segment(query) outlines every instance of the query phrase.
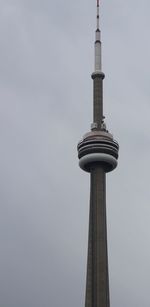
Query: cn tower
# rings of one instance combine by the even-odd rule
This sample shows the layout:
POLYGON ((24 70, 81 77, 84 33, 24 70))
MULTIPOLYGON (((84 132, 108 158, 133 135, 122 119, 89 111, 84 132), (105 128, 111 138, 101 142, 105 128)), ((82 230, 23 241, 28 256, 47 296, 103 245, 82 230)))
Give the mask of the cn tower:
POLYGON ((85 307, 110 307, 109 292, 109 280, 108 263, 107 240, 106 204, 106 174, 114 170, 117 166, 118 155, 119 147, 118 143, 114 140, 113 135, 106 129, 105 118, 103 112, 103 81, 105 77, 104 73, 102 71, 101 46, 100 16, 99 12, 100 8, 99 0, 97 0, 97 23, 95 45, 95 63, 94 72, 92 73, 93 85, 93 122, 91 125, 91 131, 85 134, 78 145, 78 151, 79 165, 81 169, 90 174, 90 203, 89 226, 88 253, 87 266, 86 288, 85 307))

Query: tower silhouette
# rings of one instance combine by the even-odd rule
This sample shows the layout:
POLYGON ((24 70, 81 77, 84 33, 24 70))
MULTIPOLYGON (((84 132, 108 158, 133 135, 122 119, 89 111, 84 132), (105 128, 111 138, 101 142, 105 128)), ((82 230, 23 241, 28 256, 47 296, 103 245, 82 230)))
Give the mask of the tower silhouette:
POLYGON ((85 171, 90 173, 90 203, 89 226, 88 253, 87 267, 86 290, 85 307, 110 307, 109 296, 109 279, 108 264, 107 241, 106 205, 106 173, 107 173, 113 170, 117 167, 117 163, 119 147, 118 143, 114 139, 111 133, 109 133, 106 127, 105 120, 103 113, 103 81, 105 77, 104 73, 102 72, 101 55, 101 35, 99 23, 99 0, 97 0, 97 24, 95 46, 95 68, 92 75, 93 83, 93 122, 91 126, 91 131, 85 134, 78 145, 79 166, 85 171))

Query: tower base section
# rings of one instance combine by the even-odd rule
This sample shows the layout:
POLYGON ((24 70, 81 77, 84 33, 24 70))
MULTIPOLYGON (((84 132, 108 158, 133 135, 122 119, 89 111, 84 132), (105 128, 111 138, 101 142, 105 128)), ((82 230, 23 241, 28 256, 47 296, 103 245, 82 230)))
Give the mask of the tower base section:
POLYGON ((110 307, 109 300, 109 286, 108 263, 107 240, 106 210, 106 175, 104 169, 101 167, 94 167, 91 171, 91 186, 90 205, 89 228, 88 256, 87 267, 86 293, 85 307, 110 307))

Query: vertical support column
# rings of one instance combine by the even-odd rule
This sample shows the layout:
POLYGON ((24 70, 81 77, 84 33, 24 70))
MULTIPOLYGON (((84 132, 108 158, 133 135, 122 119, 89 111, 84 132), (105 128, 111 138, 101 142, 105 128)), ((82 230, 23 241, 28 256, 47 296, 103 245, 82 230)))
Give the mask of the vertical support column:
POLYGON ((110 307, 109 298, 109 286, 108 265, 107 242, 106 212, 106 175, 103 168, 104 167, 96 166, 91 171, 91 187, 90 210, 89 237, 88 253, 87 274, 86 297, 85 307, 110 307))
POLYGON ((101 126, 103 118, 103 82, 104 74, 102 73, 94 73, 92 74, 93 82, 93 122, 97 124, 97 130, 101 130, 101 126))

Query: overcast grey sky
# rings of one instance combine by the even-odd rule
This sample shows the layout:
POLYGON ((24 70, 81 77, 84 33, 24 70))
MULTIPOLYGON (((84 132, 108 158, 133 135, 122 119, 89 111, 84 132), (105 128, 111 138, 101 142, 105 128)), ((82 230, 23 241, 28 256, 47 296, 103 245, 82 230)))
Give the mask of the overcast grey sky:
MULTIPOLYGON (((92 82, 90 78, 93 68, 95 17, 95 1, 43 0, 0 0, 0 170, 0 307, 84 307, 85 278, 88 228, 89 193, 89 176, 79 169, 76 148, 77 143, 84 133, 89 130, 92 119, 92 82)), ((150 2, 146 0, 114 0, 112 1, 102 1, 103 70, 106 75, 104 86, 104 107, 108 127, 120 144, 120 156, 118 169, 107 177, 107 191, 108 235, 111 303, 111 307, 150 307, 150 191, 149 184, 150 162, 150 62, 149 58, 150 52, 149 32, 150 26, 150 2)))

